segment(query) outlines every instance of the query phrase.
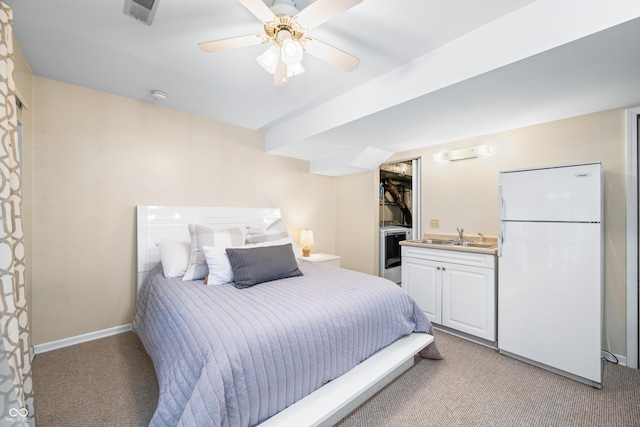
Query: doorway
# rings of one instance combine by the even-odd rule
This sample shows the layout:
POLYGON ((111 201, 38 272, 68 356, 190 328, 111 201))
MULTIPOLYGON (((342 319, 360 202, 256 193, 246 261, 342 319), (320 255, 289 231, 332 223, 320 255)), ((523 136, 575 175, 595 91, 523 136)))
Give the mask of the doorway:
POLYGON ((398 284, 401 280, 401 251, 400 242, 409 239, 418 239, 421 233, 420 192, 420 158, 381 164, 379 171, 379 228, 379 276, 387 278, 398 284))

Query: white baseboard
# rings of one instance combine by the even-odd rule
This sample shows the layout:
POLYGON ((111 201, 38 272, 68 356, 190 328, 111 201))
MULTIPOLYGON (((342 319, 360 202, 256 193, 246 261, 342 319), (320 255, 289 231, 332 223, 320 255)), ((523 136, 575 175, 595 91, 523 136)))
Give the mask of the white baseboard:
POLYGON ((129 324, 119 326, 80 335, 59 340, 47 343, 40 344, 32 346, 34 355, 35 355, 62 348, 110 336, 130 331, 132 330, 132 325, 129 324))

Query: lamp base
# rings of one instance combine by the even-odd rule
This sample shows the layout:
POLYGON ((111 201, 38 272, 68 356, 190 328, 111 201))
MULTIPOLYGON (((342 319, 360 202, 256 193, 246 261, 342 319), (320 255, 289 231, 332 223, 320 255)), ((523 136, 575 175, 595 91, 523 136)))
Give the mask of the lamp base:
POLYGON ((306 246, 302 248, 302 251, 303 257, 309 257, 310 255, 310 247, 306 246))

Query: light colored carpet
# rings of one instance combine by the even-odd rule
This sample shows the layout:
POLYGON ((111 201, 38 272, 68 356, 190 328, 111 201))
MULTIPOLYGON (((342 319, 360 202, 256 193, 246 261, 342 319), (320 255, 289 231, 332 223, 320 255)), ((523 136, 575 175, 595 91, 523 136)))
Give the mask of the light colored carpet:
POLYGON ((39 427, 50 427, 147 426, 156 408, 158 396, 158 386, 152 362, 134 332, 127 332, 122 334, 36 355, 32 369, 36 397, 35 401, 36 417, 39 427))
MULTIPOLYGON (((405 374, 371 398, 337 425, 341 427, 363 426, 546 426, 640 426, 640 371, 604 362, 604 387, 599 390, 504 356, 493 350, 438 331, 435 338, 445 359, 440 361, 422 360, 405 374)), ((103 426, 147 426, 155 409, 158 393, 157 382, 151 361, 134 333, 130 332, 35 356, 33 368, 38 426, 43 427, 103 426)))
POLYGON ((602 391, 500 354, 496 351, 436 330, 436 339, 444 357, 442 361, 422 360, 403 376, 377 394, 337 425, 341 427, 368 426, 490 426, 494 427, 539 426, 640 426, 640 371, 604 362, 604 385, 602 391))

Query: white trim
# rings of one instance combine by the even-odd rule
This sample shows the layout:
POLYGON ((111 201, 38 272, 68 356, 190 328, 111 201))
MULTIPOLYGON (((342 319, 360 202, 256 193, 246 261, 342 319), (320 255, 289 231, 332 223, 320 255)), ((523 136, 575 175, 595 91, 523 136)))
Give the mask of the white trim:
POLYGON ((42 344, 34 345, 33 350, 34 355, 35 355, 62 348, 110 336, 130 331, 132 330, 132 324, 127 324, 106 329, 80 335, 42 344))
POLYGON ((640 115, 640 108, 627 109, 627 198, 627 222, 626 226, 627 244, 627 293, 626 297, 627 325, 627 366, 635 369, 639 368, 638 359, 638 343, 639 335, 638 324, 639 320, 638 315, 638 230, 638 121, 640 115))
POLYGON ((411 195, 412 199, 412 239, 422 239, 422 210, 421 212, 422 201, 421 197, 422 193, 421 185, 422 181, 421 157, 412 158, 412 191, 411 195))
POLYGON ((332 426, 358 407, 362 403, 409 368, 414 365, 414 355, 433 341, 433 336, 422 333, 413 333, 401 338, 383 350, 373 355, 343 375, 331 381, 322 387, 260 424, 261 427, 282 426, 332 426))

